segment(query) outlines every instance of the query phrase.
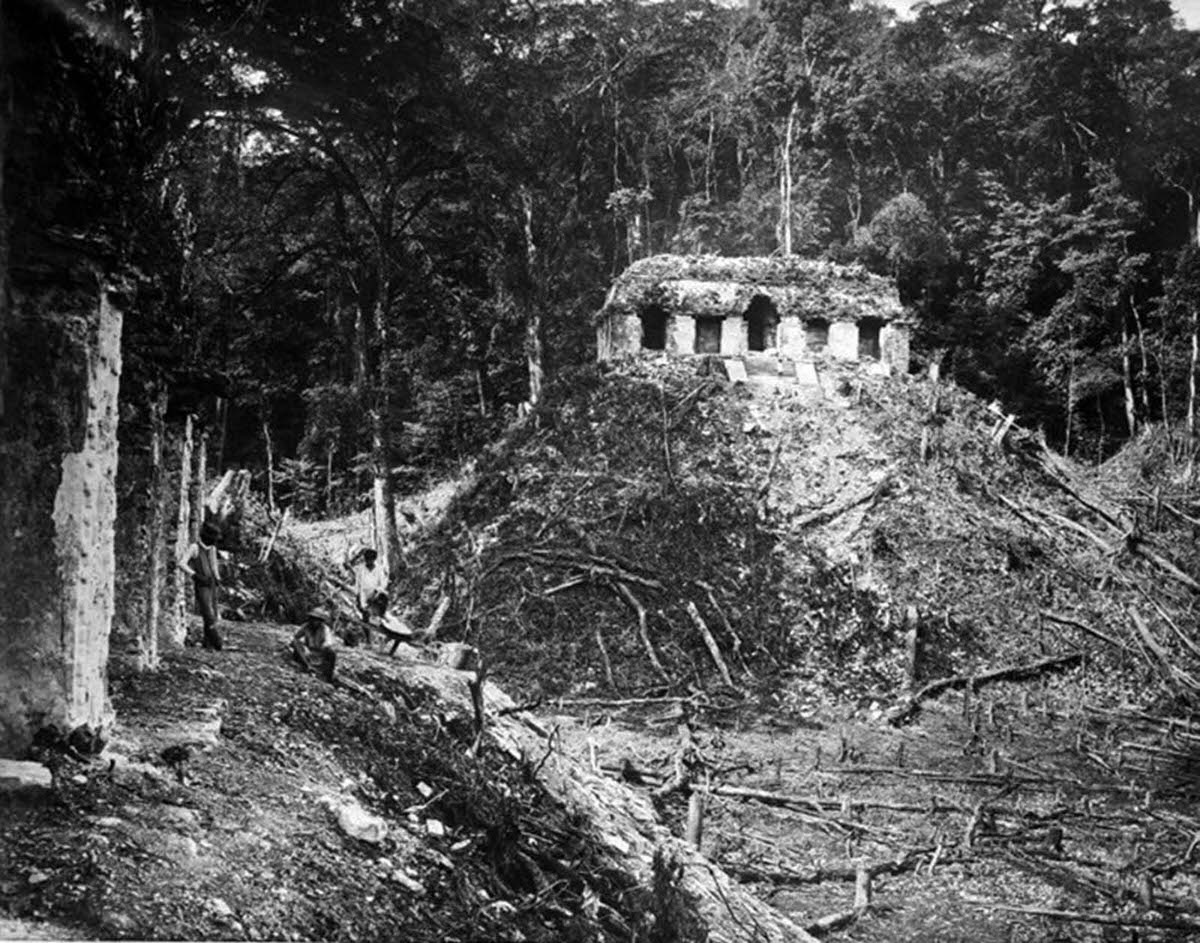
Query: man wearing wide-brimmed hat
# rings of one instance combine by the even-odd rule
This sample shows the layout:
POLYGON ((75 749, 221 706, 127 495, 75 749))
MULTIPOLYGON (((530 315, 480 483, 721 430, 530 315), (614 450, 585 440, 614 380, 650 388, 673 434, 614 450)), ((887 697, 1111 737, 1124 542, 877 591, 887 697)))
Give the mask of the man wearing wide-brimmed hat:
POLYGON ((333 684, 336 655, 333 649, 334 637, 329 625, 330 617, 326 610, 317 608, 309 612, 304 623, 297 631, 292 640, 291 651, 303 669, 307 671, 315 671, 325 680, 333 684))
POLYGON ((213 523, 207 521, 201 526, 197 542, 191 544, 178 564, 181 569, 193 578, 197 608, 203 623, 203 648, 220 650, 223 644, 219 629, 219 605, 218 590, 221 584, 221 570, 217 545, 221 533, 213 523))

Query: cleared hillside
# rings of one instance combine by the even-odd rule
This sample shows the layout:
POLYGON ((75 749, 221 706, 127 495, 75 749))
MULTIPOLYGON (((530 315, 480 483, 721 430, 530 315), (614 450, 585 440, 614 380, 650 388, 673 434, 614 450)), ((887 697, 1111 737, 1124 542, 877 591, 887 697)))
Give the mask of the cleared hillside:
POLYGON ((1200 934, 1193 836, 1200 738, 1192 734, 1196 681, 1194 508, 1157 433, 1098 471, 1062 461, 1035 436, 954 386, 847 373, 824 376, 823 393, 783 385, 732 386, 704 366, 642 363, 615 370, 593 368, 559 380, 539 412, 484 461, 441 525, 419 539, 408 577, 426 618, 443 597, 451 602, 442 635, 466 637, 483 648, 496 680, 540 707, 563 752, 651 794, 659 814, 677 834, 692 833, 705 855, 815 934, 839 931, 854 940, 1010 940, 1191 939, 1200 934))
MULTIPOLYGON (((736 687, 810 689, 814 696, 894 697, 906 681, 906 634, 915 608, 924 641, 919 673, 932 678, 1042 657, 1049 651, 1096 643, 1096 636, 1041 615, 1048 612, 1120 636, 1128 604, 1142 605, 1152 623, 1160 617, 1139 593, 1152 587, 1164 606, 1186 607, 1191 592, 1140 551, 1133 518, 1091 487, 1018 427, 992 442, 999 416, 953 385, 851 374, 824 377, 825 396, 795 388, 746 389, 687 365, 645 364, 611 372, 597 366, 560 378, 531 422, 479 466, 476 487, 457 500, 441 525, 420 544, 407 577, 427 616, 445 593, 452 601, 444 631, 479 644, 505 680, 551 696, 587 688, 626 693, 725 683, 700 624, 709 631, 736 687)), ((1125 659, 1125 675, 1109 674, 1109 683, 1136 685, 1142 663, 1125 659)), ((1100 644, 1095 655, 1114 670, 1116 648, 1100 644)), ((1154 555, 1169 566, 1175 553, 1162 547, 1154 555)))

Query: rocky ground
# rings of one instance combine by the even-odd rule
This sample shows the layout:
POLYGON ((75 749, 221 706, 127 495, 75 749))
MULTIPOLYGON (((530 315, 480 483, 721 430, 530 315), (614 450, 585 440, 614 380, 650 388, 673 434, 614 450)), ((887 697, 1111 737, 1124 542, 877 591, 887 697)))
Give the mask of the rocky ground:
MULTIPOLYGON (((229 625, 227 646, 221 653, 190 649, 169 656, 159 673, 113 679, 113 699, 120 721, 106 752, 89 762, 56 752, 39 755, 54 771, 54 787, 8 808, 0 822, 0 881, 4 938, 550 940, 611 938, 598 907, 651 913, 622 876, 595 874, 589 840, 518 764, 495 749, 470 750, 475 737, 464 673, 436 667, 413 651, 396 659, 364 649, 343 650, 339 672, 348 684, 334 687, 296 669, 283 654, 290 630, 262 624, 229 625), (459 692, 449 699, 437 692, 448 685, 459 692), (567 876, 545 881, 546 868, 567 876)), ((637 917, 619 923, 641 940, 637 917)))

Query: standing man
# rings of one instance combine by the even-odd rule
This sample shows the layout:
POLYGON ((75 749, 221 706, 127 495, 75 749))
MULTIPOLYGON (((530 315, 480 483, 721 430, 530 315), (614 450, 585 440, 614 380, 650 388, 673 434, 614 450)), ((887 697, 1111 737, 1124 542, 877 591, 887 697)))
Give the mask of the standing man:
MULTIPOLYGON (((349 558, 346 564, 355 575, 355 596, 360 616, 364 623, 371 624, 373 618, 381 618, 388 605, 387 589, 388 585, 388 575, 384 568, 378 565, 378 553, 372 548, 365 548, 349 558)), ((371 641, 368 628, 367 643, 371 641)))
POLYGON ((203 648, 221 651, 223 643, 218 628, 218 591, 221 581, 220 565, 216 543, 220 535, 212 522, 205 522, 200 529, 198 541, 190 545, 183 559, 179 561, 180 568, 193 578, 197 608, 203 622, 203 648))

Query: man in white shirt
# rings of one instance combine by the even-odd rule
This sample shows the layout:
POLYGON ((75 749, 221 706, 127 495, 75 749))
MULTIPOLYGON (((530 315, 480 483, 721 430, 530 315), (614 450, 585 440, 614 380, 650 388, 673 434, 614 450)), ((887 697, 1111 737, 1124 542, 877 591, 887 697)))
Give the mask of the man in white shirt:
MULTIPOLYGON (((355 596, 361 620, 368 626, 374 621, 381 620, 388 607, 388 575, 385 569, 378 564, 378 554, 373 548, 366 548, 350 558, 346 564, 355 575, 355 596)), ((368 645, 371 641, 369 627, 366 638, 368 645)))

